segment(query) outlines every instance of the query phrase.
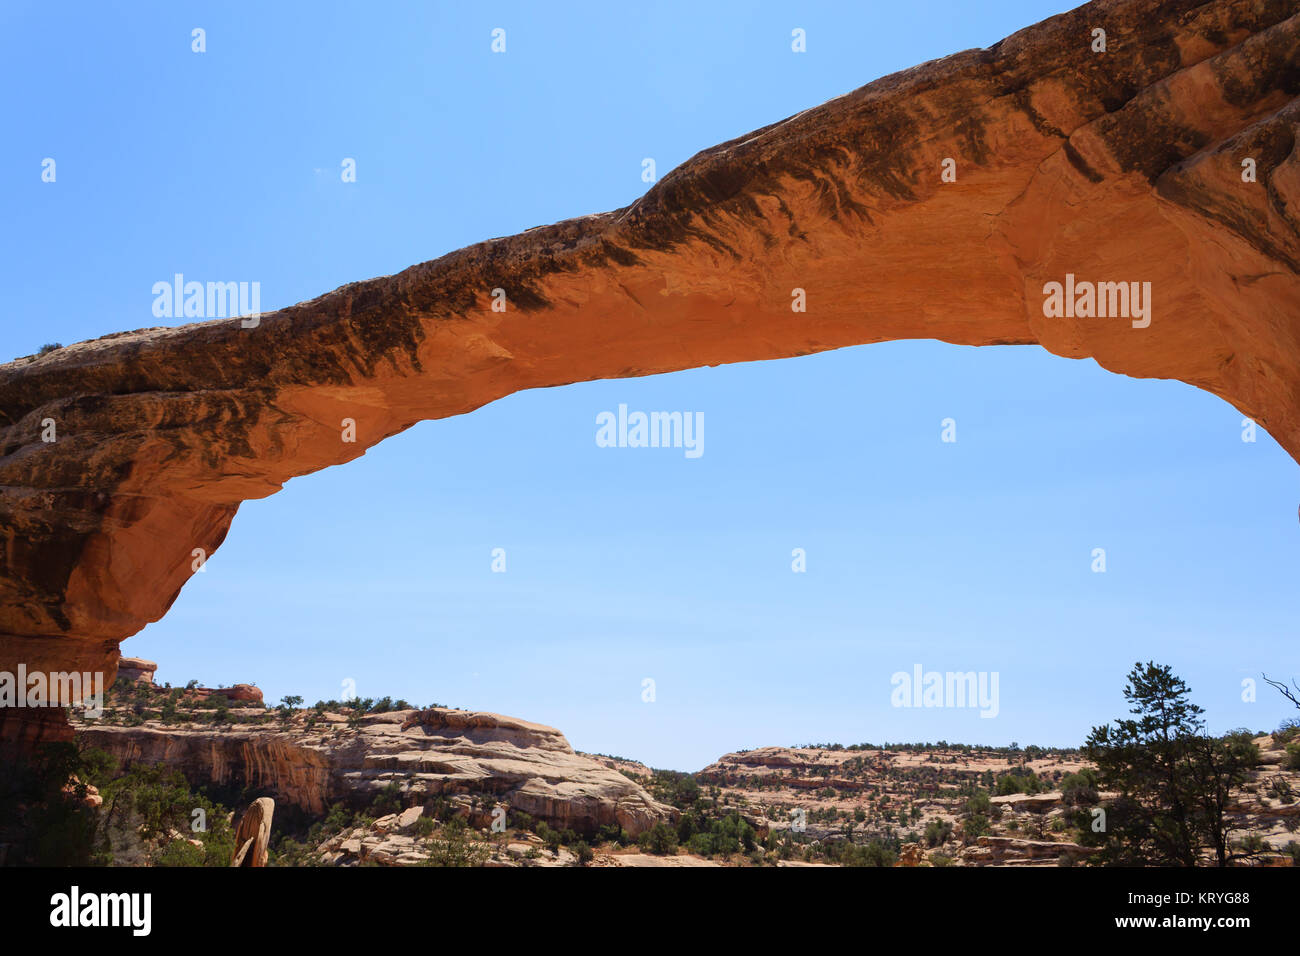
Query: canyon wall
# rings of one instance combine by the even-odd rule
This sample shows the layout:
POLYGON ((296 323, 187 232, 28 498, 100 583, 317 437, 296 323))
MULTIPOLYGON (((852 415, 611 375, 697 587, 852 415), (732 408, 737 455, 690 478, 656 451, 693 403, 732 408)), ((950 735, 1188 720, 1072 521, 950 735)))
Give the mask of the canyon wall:
POLYGON ((575 753, 566 738, 554 728, 492 713, 435 709, 398 711, 366 716, 354 728, 340 715, 326 712, 314 726, 304 726, 304 713, 291 726, 237 725, 226 727, 170 726, 152 722, 137 726, 81 724, 76 731, 81 742, 117 757, 124 769, 139 764, 164 766, 182 771, 192 783, 271 792, 276 800, 321 818, 335 802, 366 808, 391 783, 402 787, 404 805, 422 805, 443 796, 455 804, 477 796, 475 825, 490 826, 490 808, 498 802, 562 829, 588 833, 612 824, 636 836, 660 821, 673 821, 676 811, 655 801, 638 783, 584 755, 575 753))
MULTIPOLYGON (((0 667, 114 671, 120 642, 163 615, 193 572, 195 549, 209 556, 219 547, 242 500, 273 495, 289 478, 348 461, 421 420, 464 414, 517 390, 802 354, 893 339, 927 338, 965 345, 1033 344, 1131 376, 1178 379, 1218 395, 1264 426, 1294 456, 1300 455, 1300 152, 1300 14, 1295 0, 1100 0, 1012 35, 989 49, 963 52, 894 75, 694 156, 625 208, 486 241, 390 276, 362 281, 247 323, 232 319, 115 334, 0 366, 0 667), (1138 327, 1127 317, 1045 316, 1043 287, 1069 275, 1082 282, 1150 282, 1149 325, 1138 327), (1106 30, 1106 52, 1093 52, 1095 29, 1106 30), (355 443, 343 442, 343 420, 355 421, 355 443)), ((22 711, 0 715, 0 738, 49 736, 46 722, 16 726, 22 711)))

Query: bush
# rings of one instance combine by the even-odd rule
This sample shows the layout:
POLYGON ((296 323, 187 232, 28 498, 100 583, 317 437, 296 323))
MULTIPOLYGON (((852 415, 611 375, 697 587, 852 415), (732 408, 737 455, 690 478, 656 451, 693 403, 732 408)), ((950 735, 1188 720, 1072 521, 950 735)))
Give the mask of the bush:
POLYGON ((1273 733, 1272 736, 1276 744, 1284 745, 1291 742, 1300 736, 1300 718, 1291 718, 1281 722, 1273 733))
POLYGON ((376 818, 399 812, 405 808, 406 796, 402 787, 397 781, 391 781, 373 799, 370 806, 371 812, 376 818))
POLYGON ((999 778, 996 785, 996 795, 1003 796, 1021 793, 1031 795, 1036 793, 1043 789, 1043 785, 1032 771, 1025 769, 1013 773, 1009 773, 999 778))
POLYGON ((923 837, 926 846, 932 848, 937 847, 947 842, 951 838, 953 831, 953 826, 951 822, 936 819, 930 821, 925 829, 923 837))
POLYGON ((572 848, 577 858, 578 865, 584 866, 590 863, 594 858, 594 852, 590 846, 584 841, 579 840, 572 848))
POLYGON ((152 861, 153 865, 161 867, 203 867, 204 853, 202 849, 191 844, 186 839, 178 839, 169 843, 153 856, 152 861))
POLYGON ((1097 804, 1099 796, 1095 771, 1090 768, 1085 768, 1079 772, 1066 775, 1062 780, 1060 789, 1063 795, 1063 803, 1067 806, 1073 807, 1092 806, 1097 804))
POLYGON ((364 716, 370 712, 374 703, 371 698, 356 698, 350 702, 350 710, 347 717, 347 724, 350 729, 359 729, 364 716))
POLYGON ((721 818, 709 821, 707 827, 701 821, 699 831, 694 833, 684 844, 693 852, 710 857, 715 855, 728 856, 741 852, 751 852, 756 848, 757 843, 754 829, 736 813, 731 813, 721 818))
POLYGON ((548 849, 553 855, 557 853, 559 848, 564 841, 563 833, 555 830, 544 821, 538 823, 535 831, 536 835, 544 841, 548 849))
POLYGON ((608 824, 599 829, 597 835, 597 843, 616 843, 621 846, 629 846, 632 842, 631 838, 625 829, 616 824, 608 824))
POLYGON ((964 812, 966 816, 979 815, 987 816, 991 811, 991 801, 988 793, 984 791, 978 791, 968 799, 965 805, 964 812))
POLYGON ((340 803, 334 803, 323 822, 324 830, 327 835, 333 835, 353 825, 354 815, 340 803))
POLYGON ((991 831, 991 826, 986 816, 977 813, 969 816, 963 821, 962 830, 963 839, 967 844, 972 843, 980 836, 988 835, 991 831))
POLYGON ((649 830, 642 834, 639 840, 639 845, 649 853, 657 855, 667 855, 675 852, 677 845, 677 837, 673 829, 662 822, 658 822, 649 830))
POLYGON ((862 845, 847 843, 831 845, 840 847, 838 861, 842 866, 857 867, 892 867, 898 858, 897 853, 883 842, 877 840, 862 845))
POLYGON ((38 352, 38 356, 43 356, 64 347, 61 343, 54 342, 56 343, 47 343, 40 348, 38 352))
POLYGON ((179 719, 177 709, 177 705, 180 697, 181 691, 178 689, 170 692, 164 702, 161 709, 161 719, 164 724, 173 724, 177 723, 179 719))
POLYGON ((1284 763, 1286 769, 1293 770, 1300 770, 1300 741, 1287 744, 1286 749, 1286 756, 1284 763))
POLYGON ((480 842, 469 839, 465 824, 460 819, 452 819, 443 827, 443 840, 433 840, 430 845, 430 854, 424 865, 432 867, 470 867, 481 866, 487 859, 490 853, 488 846, 480 842))

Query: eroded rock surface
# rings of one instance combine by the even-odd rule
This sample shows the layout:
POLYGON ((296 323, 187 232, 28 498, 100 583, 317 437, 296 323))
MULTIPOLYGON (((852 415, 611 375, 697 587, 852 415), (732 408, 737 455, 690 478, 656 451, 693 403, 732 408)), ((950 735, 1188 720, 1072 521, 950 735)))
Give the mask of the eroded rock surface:
MULTIPOLYGON (((463 414, 517 390, 786 356, 901 338, 930 338, 967 345, 1032 344, 1133 376, 1180 379, 1224 398, 1267 429, 1293 456, 1300 455, 1300 150, 1300 17, 1295 0, 1099 0, 1013 35, 989 49, 962 52, 894 75, 692 157, 628 207, 480 243, 394 275, 362 281, 263 317, 254 329, 235 319, 115 334, 0 367, 0 667, 114 671, 119 642, 163 615, 193 571, 195 548, 209 556, 219 547, 242 500, 272 495, 290 478, 343 462, 421 420, 463 414), (1136 329, 1128 318, 1046 317, 1043 287, 1069 275, 1088 282, 1150 282, 1150 325, 1136 329), (1106 53, 1090 50, 1094 28, 1107 31, 1106 53), (343 419, 355 421, 356 443, 341 441, 343 419), (508 296, 505 313, 490 308, 497 288, 508 296), (806 312, 791 311, 796 288, 806 295, 806 312), (954 160, 955 182, 940 179, 946 159, 954 160), (1245 160, 1253 162, 1255 182, 1242 181, 1245 160)), ((49 736, 58 728, 14 726, 18 713, 0 724, 0 736, 49 736)))
POLYGON ((152 684, 158 666, 156 662, 134 657, 122 657, 118 663, 118 677, 129 681, 146 684, 152 684))
MULTIPOLYGON (((1076 823, 1071 819, 1080 807, 1109 806, 1120 795, 1104 790, 1083 798, 1076 791, 1069 800, 1060 788, 1088 765, 1079 752, 1033 748, 1019 754, 956 745, 883 749, 857 744, 850 747, 766 747, 726 754, 697 774, 700 783, 720 787, 724 805, 739 813, 761 834, 799 827, 808 840, 826 844, 852 839, 862 842, 883 830, 926 837, 928 846, 909 839, 900 850, 900 866, 933 865, 937 860, 961 866, 1051 866, 1084 862, 1095 850, 1070 842, 1076 823), (992 831, 976 836, 965 832, 970 794, 977 789, 995 793, 998 779, 1011 772, 1036 779, 1043 792, 991 795, 986 820, 992 831)), ((1236 838, 1259 839, 1259 855, 1238 861, 1239 865, 1290 866, 1293 858, 1288 849, 1300 827, 1300 770, 1288 768, 1285 741, 1268 734, 1252 739, 1260 758, 1241 786, 1231 793, 1225 810, 1236 838)))
POLYGON ((642 787, 620 773, 574 752, 563 734, 553 728, 495 714, 434 708, 422 711, 398 711, 366 716, 353 728, 342 715, 326 713, 310 730, 303 725, 305 714, 285 730, 272 725, 170 726, 153 721, 137 727, 91 724, 77 726, 78 738, 119 758, 126 767, 136 763, 159 764, 182 770, 191 781, 269 789, 281 800, 318 817, 335 802, 368 805, 389 783, 398 783, 409 803, 421 803, 443 795, 465 810, 465 818, 475 827, 491 826, 491 811, 496 802, 561 828, 587 833, 605 825, 618 825, 634 837, 661 820, 672 821, 675 811, 654 801, 642 787))
POLYGON ((235 836, 235 848, 230 866, 255 868, 266 867, 269 855, 270 835, 274 812, 274 801, 269 798, 263 797, 253 801, 240 819, 235 836))

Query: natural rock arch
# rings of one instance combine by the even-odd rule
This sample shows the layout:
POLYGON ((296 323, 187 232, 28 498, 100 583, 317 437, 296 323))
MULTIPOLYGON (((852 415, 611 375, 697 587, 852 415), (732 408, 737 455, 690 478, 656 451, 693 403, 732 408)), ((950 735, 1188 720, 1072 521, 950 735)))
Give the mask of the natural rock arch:
MULTIPOLYGON (((1033 344, 1131 376, 1181 379, 1230 401, 1300 459, 1300 97, 1300 18, 1293 0, 1100 0, 1022 31, 989 49, 960 53, 892 76, 693 157, 626 208, 496 239, 266 315, 254 329, 235 319, 113 335, 0 367, 0 670, 115 670, 119 642, 164 614, 192 572, 193 550, 215 551, 242 500, 273 494, 289 478, 342 462, 421 420, 462 414, 517 390, 786 356, 901 338, 933 338, 966 345, 1033 344), (1138 329, 1126 318, 1045 318, 1043 286, 1069 274, 1081 281, 1151 282, 1151 324, 1138 329), (1096 27, 1107 31, 1107 52, 1090 50, 1096 27), (342 442, 342 420, 355 421, 356 443, 342 442), (494 289, 505 290, 507 311, 492 311, 494 289), (796 288, 806 294, 806 312, 791 311, 796 288), (41 440, 52 418, 58 441, 41 440), (941 181, 946 159, 957 179, 941 181)), ((56 728, 28 712, 0 713, 0 738, 31 740, 56 728)))

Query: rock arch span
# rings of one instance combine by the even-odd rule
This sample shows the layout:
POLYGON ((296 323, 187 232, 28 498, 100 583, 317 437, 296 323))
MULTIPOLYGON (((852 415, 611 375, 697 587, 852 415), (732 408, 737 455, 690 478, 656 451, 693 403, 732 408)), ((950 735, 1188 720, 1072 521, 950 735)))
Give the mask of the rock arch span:
MULTIPOLYGON (((1222 397, 1265 427, 1300 459, 1300 8, 1292 0, 1098 0, 1001 41, 913 68, 696 155, 627 207, 483 242, 393 275, 352 284, 266 316, 251 330, 236 319, 116 334, 0 367, 0 669, 115 670, 119 642, 164 614, 192 572, 192 550, 216 551, 241 501, 273 494, 289 478, 345 462, 420 420, 463 414, 517 390, 799 354, 901 338, 932 338, 965 345, 1032 344, 1133 376, 1180 379, 1222 397), (1150 325, 1137 329, 1127 318, 1045 317, 1043 287, 1069 275, 1081 281, 1151 283, 1150 325), (1107 53, 1089 49, 1097 26, 1108 31, 1107 53), (340 440, 345 417, 356 421, 356 443, 340 440), (505 290, 507 310, 492 311, 493 289, 505 290), (791 311, 796 288, 806 295, 806 312, 791 311), (57 423, 57 442, 41 440, 49 419, 57 423), (1253 160, 1255 182, 1242 178, 1246 159, 1253 160)), ((59 731, 57 718, 16 711, 0 715, 0 738, 29 741, 59 731)))

